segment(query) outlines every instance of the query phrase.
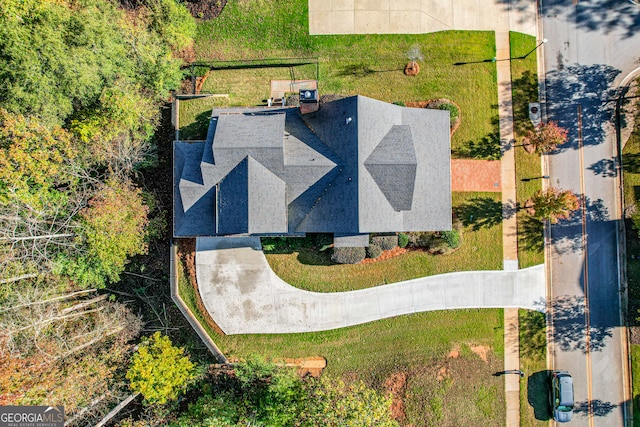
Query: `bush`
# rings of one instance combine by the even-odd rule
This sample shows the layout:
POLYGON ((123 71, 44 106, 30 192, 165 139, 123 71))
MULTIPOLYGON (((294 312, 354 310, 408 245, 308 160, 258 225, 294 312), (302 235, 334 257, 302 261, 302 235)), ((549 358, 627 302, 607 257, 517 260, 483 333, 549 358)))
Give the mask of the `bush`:
POLYGON ((409 241, 409 237, 404 233, 399 233, 398 236, 398 244, 401 248, 405 248, 408 245, 409 241))
POLYGON ((443 241, 446 243, 449 248, 454 249, 458 248, 460 245, 460 233, 456 230, 452 230, 450 231, 446 231, 442 232, 441 236, 443 241))
POLYGON ((374 259, 378 257, 383 253, 383 249, 379 246, 377 244, 371 243, 366 249, 366 253, 367 257, 374 259))
POLYGON ((449 103, 443 103, 437 108, 441 110, 446 110, 450 112, 450 118, 451 122, 453 122, 458 118, 459 114, 459 110, 456 105, 449 103))
POLYGON ((384 251, 391 250, 398 246, 398 237, 395 235, 383 235, 381 236, 375 236, 371 237, 370 242, 375 245, 380 247, 384 251))
POLYGON ((392 104, 404 107, 407 105, 402 101, 397 101, 392 104))
POLYGON ((356 264, 360 262, 366 258, 367 253, 365 247, 337 247, 339 248, 334 248, 331 256, 331 260, 336 263, 341 264, 356 264))
POLYGON ((427 248, 430 246, 431 242, 434 238, 434 233, 430 232, 412 232, 407 234, 408 240, 408 244, 413 247, 422 248, 427 248))

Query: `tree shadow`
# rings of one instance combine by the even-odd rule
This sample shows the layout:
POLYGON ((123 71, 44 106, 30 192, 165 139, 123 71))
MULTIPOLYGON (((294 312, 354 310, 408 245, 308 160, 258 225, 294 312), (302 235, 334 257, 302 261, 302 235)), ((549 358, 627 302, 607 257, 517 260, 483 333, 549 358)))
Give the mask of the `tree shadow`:
POLYGON ((587 350, 594 351, 599 351, 603 349, 606 343, 606 339, 612 337, 612 329, 613 325, 599 325, 591 323, 589 331, 589 344, 587 344, 586 336, 585 315, 585 300, 583 296, 563 295, 552 299, 550 303, 553 320, 553 332, 552 341, 563 351, 571 351, 578 350, 586 354, 587 350))
POLYGON ((451 150, 453 155, 458 158, 466 158, 492 160, 499 160, 502 155, 501 144, 499 132, 495 132, 487 135, 478 141, 470 141, 463 145, 462 147, 451 150))
POLYGON ((460 219, 465 227, 472 227, 473 232, 485 227, 489 228, 502 223, 503 218, 511 218, 516 212, 516 207, 509 204, 504 204, 492 198, 474 198, 463 203, 455 208, 456 214, 460 219))
POLYGON ((629 153, 627 154, 622 154, 622 166, 624 171, 634 173, 640 173, 640 153, 629 153))
POLYGON ((351 76, 359 78, 366 77, 378 73, 390 72, 399 71, 403 71, 404 68, 391 69, 387 70, 378 70, 371 68, 368 64, 364 62, 359 62, 361 63, 350 64, 343 67, 337 74, 339 76, 351 76))
POLYGON ((551 412, 549 404, 549 381, 550 371, 545 370, 534 373, 528 377, 527 386, 527 401, 534 411, 534 416, 536 420, 546 421, 550 419, 550 414, 551 412))
MULTIPOLYGON (((615 89, 611 89, 611 84, 620 71, 610 66, 604 65, 594 65, 584 66, 576 65, 567 67, 559 65, 557 70, 549 71, 545 76, 548 105, 549 120, 557 121, 558 125, 568 130, 567 142, 553 152, 559 152, 570 149, 577 149, 579 141, 578 134, 579 110, 580 106, 582 117, 588 117, 588 120, 582 120, 582 142, 584 146, 597 145, 604 141, 606 132, 605 125, 613 123, 614 117, 615 103, 610 101, 615 95, 615 89)), ((563 62, 561 57, 558 62, 563 62)))
POLYGON ((180 140, 203 140, 207 137, 207 133, 209 128, 209 124, 211 119, 211 109, 210 109, 201 113, 196 116, 195 121, 186 126, 180 128, 180 140))
POLYGON ((594 163, 586 169, 592 170, 595 175, 599 175, 603 177, 607 177, 612 178, 617 176, 617 171, 615 167, 615 161, 612 159, 603 159, 594 163))
POLYGON ((529 120, 529 103, 538 101, 538 78, 537 74, 527 70, 523 74, 520 78, 512 81, 513 105, 514 115, 516 119, 514 123, 516 134, 522 136, 526 134, 528 130, 533 129, 533 125, 529 120))
POLYGON ((544 252, 544 242, 543 223, 537 219, 527 214, 525 214, 520 217, 518 230, 519 244, 523 246, 524 249, 534 251, 540 253, 544 252))
POLYGON ((521 355, 530 358, 539 360, 544 359, 547 345, 546 338, 546 319, 544 313, 529 310, 519 317, 519 345, 521 355))
POLYGON ((615 408, 619 406, 610 402, 604 402, 599 399, 589 401, 587 400, 574 403, 574 413, 578 414, 585 417, 589 415, 589 406, 591 406, 593 415, 598 417, 602 417, 607 415, 612 412, 615 408))

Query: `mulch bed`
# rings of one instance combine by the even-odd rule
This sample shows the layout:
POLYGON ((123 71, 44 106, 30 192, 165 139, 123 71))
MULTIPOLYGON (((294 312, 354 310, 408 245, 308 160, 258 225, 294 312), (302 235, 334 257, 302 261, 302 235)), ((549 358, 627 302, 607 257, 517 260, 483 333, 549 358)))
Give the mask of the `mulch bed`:
POLYGON ((451 136, 456 131, 460 124, 462 115, 461 109, 459 105, 453 101, 445 98, 438 98, 425 101, 407 102, 405 104, 407 107, 418 108, 439 109, 439 106, 443 104, 451 104, 456 106, 458 110, 458 116, 455 120, 451 122, 450 126, 450 130, 451 136))
POLYGON ((406 253, 410 249, 397 247, 391 250, 385 251, 377 258, 367 258, 360 262, 360 264, 369 264, 377 262, 386 260, 400 255, 406 253))

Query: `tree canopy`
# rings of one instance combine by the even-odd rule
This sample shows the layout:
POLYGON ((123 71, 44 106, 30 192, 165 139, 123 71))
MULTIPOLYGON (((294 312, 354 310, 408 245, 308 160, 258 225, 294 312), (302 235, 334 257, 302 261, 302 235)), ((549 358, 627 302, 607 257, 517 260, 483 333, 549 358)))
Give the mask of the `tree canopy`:
POLYGON ((133 390, 142 394, 147 402, 152 403, 163 404, 176 399, 185 388, 196 376, 195 366, 184 353, 184 349, 173 346, 169 338, 157 332, 142 343, 133 357, 132 363, 126 375, 130 382, 130 386, 133 390))

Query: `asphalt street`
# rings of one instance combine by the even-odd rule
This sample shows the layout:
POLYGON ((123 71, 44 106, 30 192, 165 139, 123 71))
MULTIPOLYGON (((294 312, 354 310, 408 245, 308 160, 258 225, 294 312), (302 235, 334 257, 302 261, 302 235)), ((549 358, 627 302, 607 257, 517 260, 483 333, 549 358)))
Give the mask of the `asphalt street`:
POLYGON ((549 186, 572 190, 583 198, 581 208, 572 219, 550 226, 550 253, 552 326, 551 351, 553 369, 568 369, 574 377, 576 409, 572 426, 624 426, 629 415, 625 342, 621 306, 618 261, 618 229, 621 216, 619 205, 619 180, 615 166, 616 144, 614 122, 615 99, 619 83, 637 67, 640 53, 640 8, 628 1, 581 1, 542 1, 540 12, 544 37, 549 40, 544 46, 544 92, 547 119, 556 121, 569 130, 569 141, 557 151, 548 156, 549 186))

